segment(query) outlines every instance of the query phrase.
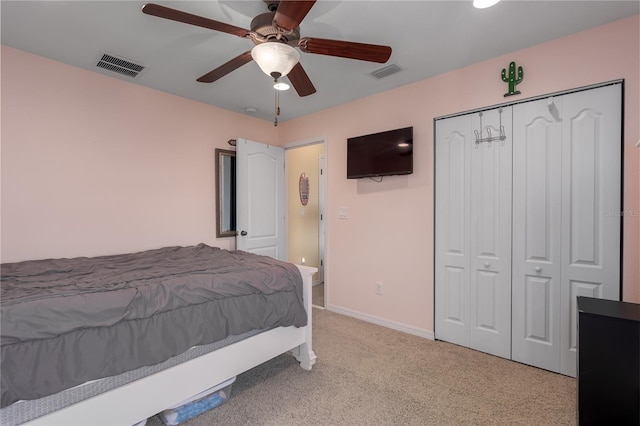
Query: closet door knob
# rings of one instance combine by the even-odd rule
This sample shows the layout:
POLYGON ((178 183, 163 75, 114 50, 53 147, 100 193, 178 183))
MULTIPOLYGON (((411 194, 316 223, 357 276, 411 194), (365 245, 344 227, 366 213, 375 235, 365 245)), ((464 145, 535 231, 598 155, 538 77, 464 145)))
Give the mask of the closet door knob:
POLYGON ((542 268, 540 266, 536 266, 534 269, 536 273, 537 272, 538 273, 542 271, 542 268))

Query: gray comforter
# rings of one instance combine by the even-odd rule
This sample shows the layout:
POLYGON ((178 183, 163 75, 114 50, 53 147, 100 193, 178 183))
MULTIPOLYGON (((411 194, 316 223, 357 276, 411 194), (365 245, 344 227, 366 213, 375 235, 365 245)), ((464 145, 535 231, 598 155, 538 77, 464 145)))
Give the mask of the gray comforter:
POLYGON ((88 258, 39 260, 1 265, 1 368, 0 385, 2 408, 20 399, 36 399, 94 379, 115 375, 139 367, 157 364, 194 346, 213 342, 251 330, 293 325, 298 327, 306 325, 307 318, 302 300, 302 280, 296 266, 266 257, 239 251, 232 252, 202 245, 188 247, 171 247, 131 254, 88 258))

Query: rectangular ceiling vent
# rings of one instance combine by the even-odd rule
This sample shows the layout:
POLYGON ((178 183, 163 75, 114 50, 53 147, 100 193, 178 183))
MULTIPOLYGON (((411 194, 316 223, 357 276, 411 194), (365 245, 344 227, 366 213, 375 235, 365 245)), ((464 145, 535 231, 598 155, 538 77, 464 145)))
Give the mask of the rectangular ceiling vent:
POLYGON ((95 66, 133 78, 137 77, 145 68, 145 66, 134 63, 128 60, 107 54, 103 54, 95 66))
POLYGON ((377 79, 381 79, 389 76, 398 72, 402 70, 400 67, 395 64, 391 64, 389 65, 374 71, 370 73, 370 75, 377 79))

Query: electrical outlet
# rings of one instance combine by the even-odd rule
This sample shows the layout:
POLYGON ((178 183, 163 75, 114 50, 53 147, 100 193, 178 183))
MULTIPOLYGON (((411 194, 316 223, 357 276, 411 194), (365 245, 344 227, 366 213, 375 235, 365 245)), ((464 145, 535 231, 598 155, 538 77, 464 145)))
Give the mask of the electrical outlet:
POLYGON ((376 294, 381 295, 383 295, 383 283, 380 281, 376 281, 375 284, 375 290, 376 294))

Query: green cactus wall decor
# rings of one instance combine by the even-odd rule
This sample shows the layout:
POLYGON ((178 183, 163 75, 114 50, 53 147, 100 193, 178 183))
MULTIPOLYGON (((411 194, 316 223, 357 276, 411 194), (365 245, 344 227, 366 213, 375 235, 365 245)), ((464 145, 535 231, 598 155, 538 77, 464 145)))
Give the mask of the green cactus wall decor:
POLYGON ((516 62, 511 62, 509 66, 508 74, 506 69, 503 69, 501 75, 503 81, 508 83, 508 92, 504 94, 504 97, 522 93, 515 90, 517 84, 521 83, 524 74, 522 66, 517 66, 517 78, 516 75, 516 62))

